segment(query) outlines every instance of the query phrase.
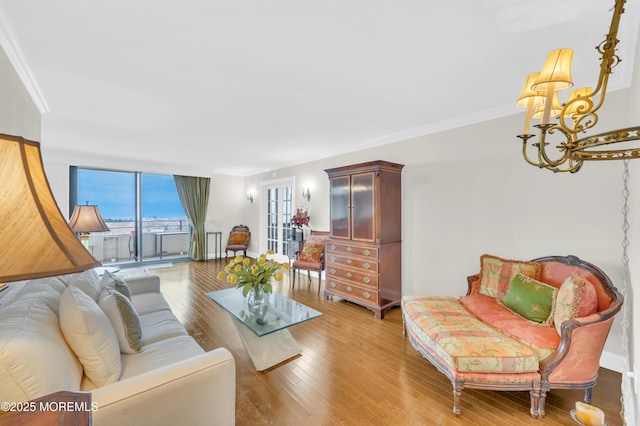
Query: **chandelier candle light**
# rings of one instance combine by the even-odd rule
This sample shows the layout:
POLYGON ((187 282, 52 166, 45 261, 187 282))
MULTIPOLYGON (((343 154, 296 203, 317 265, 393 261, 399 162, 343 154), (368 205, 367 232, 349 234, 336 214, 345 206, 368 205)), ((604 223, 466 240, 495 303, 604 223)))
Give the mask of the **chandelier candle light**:
POLYGON ((572 87, 571 66, 573 49, 560 49, 552 51, 548 56, 542 71, 528 76, 516 105, 527 109, 524 129, 524 133, 518 136, 523 142, 523 156, 529 164, 556 172, 577 172, 582 166, 584 161, 613 160, 640 158, 640 147, 632 147, 624 149, 601 149, 606 145, 640 140, 640 126, 615 130, 590 136, 582 135, 597 124, 599 118, 597 113, 604 102, 609 77, 613 68, 621 61, 616 52, 618 27, 626 0, 616 0, 609 32, 605 39, 596 49, 601 55, 600 72, 596 88, 584 87, 571 91, 567 103, 560 105, 558 98, 558 92, 572 87), (540 119, 540 123, 534 126, 539 129, 537 141, 529 146, 528 141, 536 135, 529 133, 531 118, 540 119), (555 155, 550 155, 548 148, 551 139, 559 139, 555 155), (528 154, 530 147, 535 148, 536 156, 531 158, 528 154), (558 119, 557 123, 551 122, 552 117, 558 119))

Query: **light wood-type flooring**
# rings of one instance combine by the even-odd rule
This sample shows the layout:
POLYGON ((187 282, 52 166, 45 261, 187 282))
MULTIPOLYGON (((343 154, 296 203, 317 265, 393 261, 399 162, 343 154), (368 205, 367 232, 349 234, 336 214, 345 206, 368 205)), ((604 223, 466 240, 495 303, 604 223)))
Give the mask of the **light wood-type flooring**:
MULTIPOLYGON (((461 417, 457 418, 452 413, 452 384, 414 349, 403 335, 400 308, 395 308, 387 312, 384 320, 376 320, 369 310, 346 301, 328 300, 317 294, 317 278, 309 285, 305 275, 292 291, 287 276, 274 290, 322 312, 324 316, 289 328, 301 348, 301 355, 264 372, 256 372, 227 313, 203 294, 209 291, 231 287, 231 284, 216 279, 217 272, 227 263, 223 260, 177 263, 172 268, 154 269, 148 272, 161 276, 162 291, 179 320, 206 351, 222 346, 229 349, 235 358, 237 371, 236 408, 237 425, 524 425, 574 425, 569 413, 576 401, 582 400, 583 391, 553 390, 547 395, 546 418, 536 420, 529 417, 529 396, 527 392, 499 392, 465 389, 462 396, 461 417)), ((601 368, 599 382, 593 393, 593 404, 605 410, 607 425, 620 425, 620 374, 601 368)), ((461 274, 459 286, 461 295, 466 289, 466 279, 461 274)))

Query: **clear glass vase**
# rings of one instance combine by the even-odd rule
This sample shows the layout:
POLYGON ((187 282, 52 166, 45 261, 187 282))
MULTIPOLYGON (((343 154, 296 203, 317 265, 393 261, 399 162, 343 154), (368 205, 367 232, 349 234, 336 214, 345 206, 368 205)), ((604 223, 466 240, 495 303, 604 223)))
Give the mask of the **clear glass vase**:
POLYGON ((268 311, 268 303, 267 296, 264 292, 262 288, 252 287, 247 296, 247 302, 250 316, 255 319, 258 324, 262 324, 265 322, 265 318, 268 311))

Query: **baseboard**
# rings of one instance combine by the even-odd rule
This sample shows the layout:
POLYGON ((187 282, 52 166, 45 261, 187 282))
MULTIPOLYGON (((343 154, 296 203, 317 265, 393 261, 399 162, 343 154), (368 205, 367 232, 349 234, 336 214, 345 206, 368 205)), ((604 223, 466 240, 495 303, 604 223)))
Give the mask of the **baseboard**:
POLYGON ((622 374, 622 367, 624 362, 624 358, 620 355, 612 353, 607 351, 603 351, 600 360, 600 367, 605 368, 622 374))

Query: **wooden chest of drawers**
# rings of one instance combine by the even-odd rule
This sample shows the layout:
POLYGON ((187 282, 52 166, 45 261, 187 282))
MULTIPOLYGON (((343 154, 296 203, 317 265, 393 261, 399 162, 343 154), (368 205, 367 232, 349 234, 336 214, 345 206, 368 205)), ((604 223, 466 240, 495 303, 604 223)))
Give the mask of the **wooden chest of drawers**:
POLYGON ((371 309, 377 319, 382 319, 386 310, 400 304, 401 294, 401 177, 402 165, 383 161, 369 162, 326 170, 330 181, 330 192, 331 232, 326 244, 325 259, 326 281, 324 297, 338 296, 371 309))
POLYGON ((386 310, 396 305, 401 296, 401 286, 399 274, 400 252, 401 247, 399 243, 384 245, 376 245, 354 242, 349 243, 339 242, 329 239, 326 246, 326 278, 325 295, 332 294, 366 307, 372 310, 377 318, 382 319, 386 310), (386 285, 381 286, 381 278, 386 285))

